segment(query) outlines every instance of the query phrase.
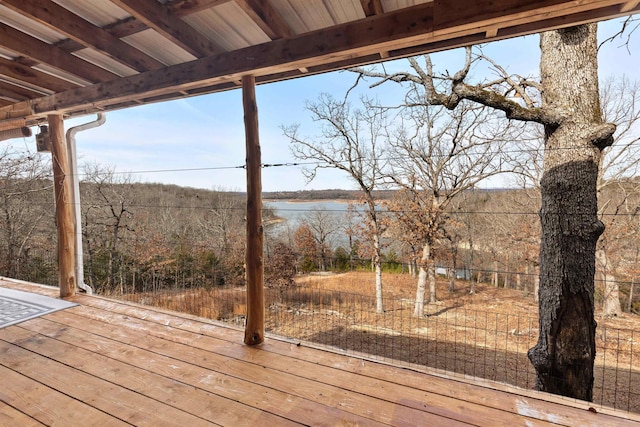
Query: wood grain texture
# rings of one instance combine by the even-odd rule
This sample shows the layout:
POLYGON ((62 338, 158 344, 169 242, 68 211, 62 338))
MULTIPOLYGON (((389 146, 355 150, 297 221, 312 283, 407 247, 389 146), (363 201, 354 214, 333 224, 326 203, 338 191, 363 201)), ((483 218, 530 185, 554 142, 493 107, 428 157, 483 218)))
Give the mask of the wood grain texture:
POLYGON ((173 14, 170 9, 155 0, 110 0, 136 18, 168 39, 177 44, 195 56, 200 57, 220 52, 221 48, 178 17, 173 14))
POLYGON ((74 296, 76 288, 75 265, 75 229, 72 199, 71 181, 68 177, 70 173, 69 166, 69 159, 66 147, 63 116, 53 114, 48 116, 49 132, 51 143, 52 162, 54 183, 57 236, 58 270, 60 294, 62 298, 74 296))
POLYGON ((262 205, 261 150, 259 138, 258 112, 255 91, 255 77, 248 75, 242 77, 242 95, 244 114, 246 149, 247 198, 246 221, 246 227, 247 237, 245 257, 247 290, 247 313, 244 342, 249 345, 256 345, 264 342, 264 233, 262 221, 262 205))
POLYGON ((138 71, 145 71, 162 68, 163 64, 155 59, 128 44, 99 27, 83 19, 66 9, 49 0, 3 0, 2 4, 54 30, 59 31, 84 47, 90 47, 105 53, 115 60, 138 71))
MULTIPOLYGON (((27 101, 18 96, 0 101, 0 121, 7 108, 30 109, 29 126, 53 112, 80 115, 236 88, 242 75, 251 73, 259 84, 377 62, 380 58, 393 59, 495 40, 640 12, 638 0, 541 0, 533 2, 524 0, 463 0, 459 1, 437 0, 385 11, 386 3, 376 0, 360 0, 360 6, 367 17, 313 31, 293 35, 289 21, 298 1, 292 1, 292 9, 267 0, 179 0, 166 3, 153 0, 110 0, 132 16, 98 27, 86 21, 54 2, 6 0, 7 4, 38 25, 44 25, 69 38, 50 43, 29 35, 29 26, 16 28, 0 23, 0 47, 16 54, 6 59, 18 62, 28 68, 46 65, 58 81, 39 84, 56 94, 30 95, 27 101), (206 22, 216 13, 215 7, 233 1, 245 12, 241 19, 251 18, 273 41, 225 52, 225 37, 245 37, 243 25, 229 25, 229 29, 193 23, 201 19, 197 14, 207 15, 206 22), (153 53, 165 48, 161 42, 145 48, 143 53, 122 39, 142 31, 153 31, 200 59, 161 67, 153 53), (142 73, 120 78, 109 64, 98 66, 71 53, 86 46, 100 51, 142 73), (69 72, 91 87, 61 89, 59 83, 69 72)), ((312 8, 337 7, 338 2, 317 2, 312 8)))
POLYGON ((0 35, 1 45, 6 47, 16 52, 22 56, 38 63, 45 63, 92 83, 106 81, 118 77, 117 75, 97 66, 83 60, 54 45, 49 44, 0 22, 0 35))
MULTIPOLYGON (((470 379, 454 379, 390 366, 353 356, 347 356, 271 338, 261 346, 252 347, 242 344, 243 332, 209 320, 78 293, 71 299, 80 305, 0 330, 0 374, 4 381, 0 393, 0 422, 25 420, 22 425, 174 425, 366 425, 462 425, 508 426, 591 425, 624 426, 637 425, 638 415, 600 408, 596 414, 588 411, 588 404, 486 381, 481 385, 470 379)), ((0 279, 0 286, 54 296, 56 289, 0 279)))

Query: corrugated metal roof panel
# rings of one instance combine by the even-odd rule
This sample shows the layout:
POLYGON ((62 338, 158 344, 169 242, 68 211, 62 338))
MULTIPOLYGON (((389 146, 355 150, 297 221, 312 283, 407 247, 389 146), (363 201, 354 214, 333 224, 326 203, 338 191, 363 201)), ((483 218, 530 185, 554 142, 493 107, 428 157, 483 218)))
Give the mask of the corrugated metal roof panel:
POLYGON ((156 31, 148 28, 147 30, 125 37, 122 40, 166 65, 173 65, 194 60, 196 57, 175 44, 170 42, 156 31))
POLYGON ((55 93, 54 91, 45 89, 39 86, 31 84, 6 76, 0 77, 0 81, 6 82, 16 86, 20 87, 37 92, 44 95, 49 95, 55 93))
POLYGON ((333 19, 335 24, 340 24, 356 20, 366 18, 361 4, 359 0, 325 0, 324 3, 328 8, 329 12, 333 19))
POLYGON ((233 50, 270 41, 270 39, 250 17, 234 2, 227 2, 216 7, 183 17, 184 21, 193 27, 212 41, 218 44, 227 50, 233 50))
POLYGON ((51 0, 97 26, 104 26, 131 16, 127 12, 107 0, 51 0))
POLYGON ((92 83, 76 76, 45 64, 39 64, 32 67, 32 68, 45 73, 64 80, 83 86, 87 86, 92 83))
POLYGON ((137 71, 127 66, 96 50, 87 48, 74 52, 72 54, 84 60, 107 70, 122 77, 138 74, 137 71))
POLYGON ((331 16, 326 6, 322 0, 308 0, 304 1, 294 0, 273 0, 272 3, 274 7, 280 14, 285 21, 292 29, 295 34, 300 34, 330 26, 333 21, 331 16))
POLYGON ((433 2, 433 0, 381 0, 382 7, 384 12, 387 12, 405 8, 420 4, 433 2))
POLYGON ((280 14, 296 34, 300 34, 355 20, 361 19, 365 17, 362 7, 359 0, 272 0, 273 6, 280 14))
POLYGON ((12 60, 16 58, 16 54, 13 52, 9 50, 0 47, 0 57, 1 57, 5 59, 12 60))
POLYGON ((51 44, 66 39, 66 37, 60 33, 55 31, 24 16, 0 4, 0 21, 8 25, 47 43, 51 44))

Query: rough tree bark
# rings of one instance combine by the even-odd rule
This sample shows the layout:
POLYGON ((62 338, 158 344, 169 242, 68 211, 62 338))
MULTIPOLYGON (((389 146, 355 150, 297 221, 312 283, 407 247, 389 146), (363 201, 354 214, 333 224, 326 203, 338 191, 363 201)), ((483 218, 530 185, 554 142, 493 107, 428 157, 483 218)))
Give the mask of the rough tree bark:
POLYGON ((594 300, 595 253, 597 240, 604 230, 604 226, 597 216, 597 196, 596 187, 601 150, 612 143, 613 125, 602 123, 598 88, 596 23, 553 31, 541 34, 541 75, 543 87, 542 108, 556 111, 564 119, 557 123, 545 123, 545 151, 543 176, 541 180, 542 205, 540 212, 542 235, 540 254, 539 313, 539 340, 528 354, 537 372, 536 389, 591 401, 593 384, 593 367, 596 349, 595 337, 594 300))

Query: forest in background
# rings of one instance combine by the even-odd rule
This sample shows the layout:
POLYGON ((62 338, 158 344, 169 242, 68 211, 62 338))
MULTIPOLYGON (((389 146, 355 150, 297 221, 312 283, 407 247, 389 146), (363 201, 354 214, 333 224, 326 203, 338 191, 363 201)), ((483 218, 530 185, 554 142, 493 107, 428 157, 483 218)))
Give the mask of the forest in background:
MULTIPOLYGON (((131 176, 115 173, 108 167, 93 164, 84 169, 81 190, 85 282, 99 294, 120 294, 197 287, 242 286, 244 282, 245 195, 241 193, 134 182, 131 176)), ((450 276, 452 287, 456 278, 485 282, 501 287, 519 289, 533 295, 536 290, 540 235, 538 214, 540 199, 536 190, 480 190, 464 191, 447 209, 443 228, 433 247, 433 270, 450 276)), ((314 209, 295 221, 282 222, 276 210, 264 209, 266 285, 272 287, 292 285, 295 274, 319 271, 370 270, 372 253, 369 231, 361 211, 348 206, 361 203, 358 191, 324 190, 264 194, 265 199, 311 201, 331 199, 348 201, 341 212, 314 209)), ((50 166, 44 157, 7 152, 1 158, 3 175, 0 181, 2 204, 0 267, 2 275, 56 285, 55 236, 53 185, 49 177, 50 166)), ((639 275, 640 196, 634 190, 640 183, 636 180, 623 180, 607 186, 600 199, 608 201, 600 213, 608 229, 602 239, 606 253, 606 264, 599 264, 596 285, 596 297, 600 305, 614 288, 623 311, 637 311, 640 307, 633 289, 639 275)), ((412 212, 409 206, 405 211, 393 203, 395 191, 377 193, 385 230, 382 241, 384 271, 416 275, 419 255, 401 225, 400 216, 412 212)))

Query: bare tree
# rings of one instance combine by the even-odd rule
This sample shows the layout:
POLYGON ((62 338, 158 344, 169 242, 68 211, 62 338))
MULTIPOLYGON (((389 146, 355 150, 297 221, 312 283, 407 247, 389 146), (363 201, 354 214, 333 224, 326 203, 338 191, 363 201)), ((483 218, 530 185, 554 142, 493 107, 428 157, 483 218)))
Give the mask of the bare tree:
MULTIPOLYGON (((84 168, 84 181, 93 184, 84 188, 94 190, 83 199, 83 212, 85 227, 83 231, 85 243, 89 256, 90 277, 91 285, 104 292, 114 292, 119 261, 119 249, 125 231, 131 231, 129 226, 133 213, 130 207, 132 203, 131 197, 132 183, 129 175, 117 175, 112 167, 107 167, 96 164, 87 164, 84 168), (94 283, 93 275, 95 266, 95 250, 103 251, 107 257, 107 265, 106 284, 94 283)), ((120 283, 119 292, 123 292, 123 283, 120 283)))
POLYGON ((39 155, 23 150, 19 150, 7 144, 0 151, 0 213, 0 234, 3 244, 0 250, 2 270, 2 274, 11 277, 17 277, 21 258, 26 255, 37 232, 48 228, 53 229, 49 221, 42 221, 47 217, 52 220, 51 212, 42 207, 51 202, 47 197, 53 186, 50 178, 50 167, 39 155))
POLYGON ((611 252, 615 250, 616 244, 614 240, 615 233, 609 233, 609 229, 615 230, 616 220, 631 196, 638 190, 637 186, 628 185, 627 178, 637 176, 640 166, 640 81, 633 81, 625 76, 615 78, 611 77, 605 80, 601 86, 600 95, 605 120, 616 124, 615 144, 603 151, 597 185, 600 218, 606 224, 607 228, 599 240, 596 252, 596 260, 603 286, 603 315, 614 316, 621 314, 618 279, 612 264, 611 252), (622 198, 613 199, 621 194, 622 198))
POLYGON ((317 267, 316 262, 318 258, 318 251, 317 242, 310 227, 303 223, 298 226, 295 232, 294 239, 294 246, 298 255, 300 267, 304 271, 312 271, 317 267))
POLYGON ((318 249, 318 263, 320 271, 326 271, 327 267, 327 261, 330 261, 330 257, 333 249, 333 237, 339 232, 340 224, 335 214, 316 206, 311 208, 311 211, 301 222, 306 225, 310 229, 318 249))
POLYGON ((371 230, 371 237, 374 250, 373 261, 375 272, 376 313, 383 313, 381 254, 381 236, 379 212, 373 192, 382 181, 382 173, 388 127, 384 112, 368 100, 363 100, 363 109, 352 110, 347 100, 339 101, 324 93, 316 103, 308 102, 306 108, 311 114, 314 121, 319 122, 321 126, 321 134, 319 138, 308 138, 300 135, 299 125, 283 127, 284 134, 290 139, 292 152, 295 158, 304 161, 313 161, 313 165, 303 170, 308 181, 313 180, 319 170, 325 168, 334 168, 345 172, 362 192, 368 224, 371 230))
MULTIPOLYGON (((602 150, 613 143, 615 124, 604 122, 599 99, 597 59, 597 24, 586 24, 540 34, 541 59, 540 63, 541 81, 512 74, 495 62, 488 61, 497 74, 495 80, 467 83, 474 60, 471 49, 467 47, 465 65, 453 75, 447 74, 439 76, 447 84, 444 88, 435 84, 431 58, 427 55, 422 66, 416 58, 409 59, 411 71, 391 74, 374 70, 357 70, 363 75, 374 77, 380 81, 408 82, 420 88, 425 103, 454 109, 466 99, 503 111, 509 119, 538 123, 544 127, 545 142, 544 169, 541 181, 542 205, 540 215, 542 229, 539 302, 540 312, 538 343, 528 353, 537 373, 536 389, 592 401, 595 350, 594 285, 596 244, 605 227, 598 217, 597 186, 602 150)), ((481 55, 474 59, 489 60, 481 55)))
POLYGON ((448 213, 452 220, 453 231, 448 231, 447 235, 455 237, 452 241, 458 241, 458 246, 466 256, 464 258, 465 266, 470 273, 469 279, 470 283, 469 290, 470 295, 476 293, 475 285, 482 272, 476 266, 476 251, 485 252, 488 245, 486 244, 487 236, 493 234, 488 231, 495 220, 487 218, 486 212, 489 199, 489 192, 483 191, 475 188, 471 188, 463 192, 451 204, 448 213))
POLYGON ((244 200, 231 193, 218 190, 213 190, 209 199, 204 202, 206 207, 204 216, 197 221, 206 238, 207 244, 217 245, 219 256, 226 257, 231 249, 231 242, 233 236, 241 232, 244 228, 243 211, 244 213, 244 200))
POLYGON ((354 203, 348 203, 347 211, 343 219, 341 228, 347 238, 349 262, 349 269, 352 270, 354 258, 357 256, 359 243, 358 234, 358 230, 360 222, 360 213, 354 203))
POLYGON ((499 157, 495 153, 518 136, 510 122, 499 119, 493 110, 468 102, 462 102, 454 111, 441 107, 430 107, 416 102, 417 92, 408 96, 408 103, 402 108, 398 118, 404 123, 390 143, 392 153, 389 177, 394 183, 402 188, 393 210, 408 235, 414 235, 421 248, 414 314, 419 317, 424 316, 424 298, 428 281, 430 303, 437 302, 436 289, 434 247, 438 239, 445 237, 446 211, 452 200, 466 190, 474 187, 484 180, 505 171, 499 157))

